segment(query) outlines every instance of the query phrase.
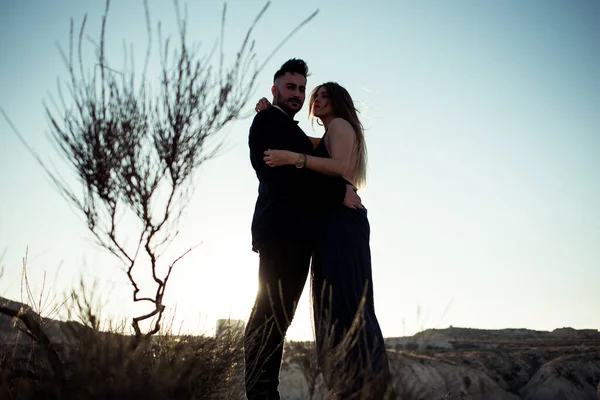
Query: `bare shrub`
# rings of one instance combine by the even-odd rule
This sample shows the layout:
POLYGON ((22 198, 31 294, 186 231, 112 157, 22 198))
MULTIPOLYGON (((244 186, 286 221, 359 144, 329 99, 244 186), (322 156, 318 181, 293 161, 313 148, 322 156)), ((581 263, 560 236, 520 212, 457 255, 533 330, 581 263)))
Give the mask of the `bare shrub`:
POLYGON ((165 306, 163 301, 166 288, 174 267, 193 247, 167 261, 164 254, 177 235, 184 211, 194 190, 193 177, 199 166, 214 155, 220 146, 219 135, 225 125, 242 117, 241 111, 252 95, 257 75, 272 56, 297 30, 315 16, 316 12, 299 24, 259 66, 257 62, 252 31, 268 7, 267 3, 250 26, 231 64, 224 63, 223 42, 226 8, 223 8, 221 36, 214 48, 202 56, 187 41, 187 16, 182 17, 176 0, 179 44, 172 46, 169 39, 163 39, 159 23, 158 30, 160 65, 160 89, 153 95, 146 73, 152 46, 152 34, 148 3, 144 2, 149 43, 140 80, 133 65, 133 55, 125 53, 125 58, 132 61, 119 72, 106 56, 105 33, 110 1, 107 0, 99 40, 95 46, 94 64, 91 72, 84 67, 83 46, 87 16, 83 21, 76 41, 72 19, 68 52, 61 51, 68 73, 68 102, 64 98, 62 87, 58 87, 59 102, 52 100, 53 107, 45 106, 51 128, 50 138, 81 184, 80 190, 74 190, 34 152, 2 111, 13 130, 41 165, 63 197, 83 215, 98 244, 122 261, 133 290, 133 301, 143 305, 146 312, 133 318, 132 327, 137 337, 150 336, 160 331, 165 306), (133 244, 127 242, 127 237, 133 237, 133 244), (121 223, 130 219, 134 224, 121 223))
POLYGON ((82 197, 53 174, 53 180, 60 192, 85 215, 89 229, 100 244, 124 263, 129 280, 133 288, 133 301, 151 305, 151 311, 133 318, 132 325, 137 337, 143 336, 140 322, 151 322, 146 335, 158 333, 164 309, 163 296, 173 268, 189 250, 168 263, 161 260, 164 250, 177 234, 177 226, 193 190, 191 183, 194 172, 199 165, 213 155, 215 151, 207 151, 207 143, 228 123, 238 118, 242 108, 251 94, 258 70, 253 69, 255 54, 249 38, 254 24, 250 28, 232 65, 224 66, 222 53, 217 71, 210 63, 211 54, 201 59, 191 49, 186 40, 187 22, 178 15, 179 45, 172 49, 167 38, 163 43, 159 27, 161 71, 159 95, 153 96, 146 81, 146 69, 150 52, 151 34, 148 7, 145 3, 149 41, 141 82, 137 84, 134 70, 116 71, 107 58, 105 50, 105 28, 110 4, 107 0, 96 57, 97 67, 88 79, 83 65, 82 47, 86 18, 79 32, 77 66, 73 52, 73 22, 68 56, 62 55, 69 71, 71 106, 64 103, 56 112, 46 107, 51 124, 51 137, 81 182, 84 190, 82 197), (126 246, 124 228, 117 222, 126 216, 137 219, 137 238, 134 246, 126 246), (134 268, 145 262, 155 288, 154 293, 146 289, 142 295, 141 278, 135 276, 134 268))

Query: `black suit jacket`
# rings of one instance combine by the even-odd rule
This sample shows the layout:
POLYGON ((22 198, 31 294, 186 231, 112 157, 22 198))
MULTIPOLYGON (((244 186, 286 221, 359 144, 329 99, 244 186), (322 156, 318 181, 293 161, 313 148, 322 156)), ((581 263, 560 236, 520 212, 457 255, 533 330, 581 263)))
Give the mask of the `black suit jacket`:
POLYGON ((287 150, 311 155, 314 151, 311 141, 292 118, 274 106, 256 114, 251 127, 249 137, 250 159, 259 181, 258 196, 252 223, 252 243, 254 251, 259 251, 264 242, 275 239, 285 239, 305 241, 309 243, 314 239, 319 212, 342 203, 345 195, 347 182, 341 178, 329 177, 303 168, 299 169, 293 166, 268 167, 264 161, 264 151, 271 149, 287 150))

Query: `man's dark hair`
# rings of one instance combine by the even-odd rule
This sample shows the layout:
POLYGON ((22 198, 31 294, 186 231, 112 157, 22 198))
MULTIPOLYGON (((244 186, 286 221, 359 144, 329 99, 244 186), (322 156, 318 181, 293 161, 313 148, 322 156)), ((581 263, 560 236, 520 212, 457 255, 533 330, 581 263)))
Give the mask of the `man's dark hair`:
POLYGON ((287 73, 296 73, 301 75, 307 78, 308 74, 308 67, 304 60, 294 58, 289 60, 284 63, 281 67, 274 75, 274 81, 281 76, 285 75, 287 73))

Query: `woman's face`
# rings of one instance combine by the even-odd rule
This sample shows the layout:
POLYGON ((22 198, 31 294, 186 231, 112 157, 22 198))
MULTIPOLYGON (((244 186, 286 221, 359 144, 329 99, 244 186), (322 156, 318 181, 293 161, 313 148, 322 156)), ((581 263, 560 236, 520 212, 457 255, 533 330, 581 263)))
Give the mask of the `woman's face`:
POLYGON ((320 87, 315 96, 314 101, 312 113, 316 118, 322 118, 333 114, 333 110, 329 100, 327 91, 325 87, 320 87))

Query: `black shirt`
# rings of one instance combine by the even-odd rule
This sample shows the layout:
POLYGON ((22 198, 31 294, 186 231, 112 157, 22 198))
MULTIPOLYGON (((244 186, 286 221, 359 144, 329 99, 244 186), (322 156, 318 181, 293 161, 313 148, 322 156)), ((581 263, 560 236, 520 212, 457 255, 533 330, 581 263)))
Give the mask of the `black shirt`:
POLYGON ((311 141, 292 118, 274 106, 256 114, 251 127, 249 135, 250 159, 259 181, 258 196, 252 222, 252 243, 254 251, 258 251, 264 241, 276 239, 303 240, 310 242, 314 235, 317 214, 332 206, 341 204, 344 198, 347 182, 341 178, 326 176, 304 168, 297 168, 293 165, 289 166, 269 167, 264 161, 264 150, 286 150, 311 155, 314 151, 311 141))

